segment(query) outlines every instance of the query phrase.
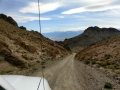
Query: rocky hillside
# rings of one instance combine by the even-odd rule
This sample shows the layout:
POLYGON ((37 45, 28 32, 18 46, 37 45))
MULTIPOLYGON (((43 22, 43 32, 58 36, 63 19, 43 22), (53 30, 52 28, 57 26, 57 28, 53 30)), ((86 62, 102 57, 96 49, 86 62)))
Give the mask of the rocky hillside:
POLYGON ((16 21, 11 17, 4 14, 0 14, 0 18, 3 19, 9 23, 13 25, 18 27, 18 25, 16 21))
POLYGON ((87 64, 91 64, 98 67, 103 67, 103 68, 111 70, 117 73, 118 74, 120 74, 120 36, 116 36, 111 38, 110 38, 98 43, 95 45, 90 46, 82 50, 78 53, 77 53, 75 57, 77 60, 85 62, 87 64))
MULTIPOLYGON (((12 24, 8 21, 1 18, 0 19, 0 74, 11 73, 16 74, 29 74, 30 71, 31 73, 36 70, 42 65, 40 64, 44 64, 44 65, 48 62, 53 61, 56 59, 66 56, 69 52, 64 48, 53 41, 49 39, 44 37, 44 36, 39 33, 35 31, 28 31, 24 29, 21 29, 15 25, 12 24), (43 62, 40 60, 43 59, 43 62), (42 43, 42 47, 41 45, 42 43)), ((45 67, 46 66, 42 67, 45 68, 45 67)))
POLYGON ((112 28, 100 28, 96 26, 94 27, 89 27, 81 34, 75 37, 69 39, 65 39, 64 42, 65 43, 67 43, 72 50, 75 51, 79 51, 84 48, 91 45, 96 43, 107 38, 118 35, 119 33, 120 35, 120 31, 116 30, 118 29, 112 28))

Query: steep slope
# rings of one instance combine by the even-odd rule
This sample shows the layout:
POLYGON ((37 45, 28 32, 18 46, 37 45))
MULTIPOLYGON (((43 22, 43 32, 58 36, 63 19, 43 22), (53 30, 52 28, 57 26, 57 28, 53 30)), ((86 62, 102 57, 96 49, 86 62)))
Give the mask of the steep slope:
POLYGON ((63 57, 69 53, 68 51, 61 46, 60 46, 56 43, 53 41, 49 39, 44 37, 44 36, 39 33, 35 31, 28 31, 24 29, 21 29, 13 25, 1 18, 0 19, 0 74, 8 73, 21 74, 29 74, 30 71, 31 73, 36 70, 42 65, 40 64, 44 64, 50 61, 50 60, 54 61, 53 60, 63 57), (42 42, 42 51, 41 48, 41 40, 42 42), (41 62, 41 59, 45 60, 43 61, 45 62, 41 62))
POLYGON ((82 50, 78 53, 77 53, 75 57, 77 60, 85 62, 87 64, 92 64, 98 67, 103 67, 107 69, 109 69, 119 74, 120 74, 120 36, 116 36, 114 37, 113 37, 109 39, 107 39, 99 43, 98 43, 95 45, 90 46, 82 50))
POLYGON ((67 43, 72 50, 75 51, 79 51, 84 48, 92 44, 94 44, 109 37, 115 36, 119 34, 120 34, 120 31, 116 30, 118 29, 112 28, 100 28, 96 26, 94 27, 89 27, 81 34, 75 37, 69 39, 65 39, 64 42, 65 43, 67 43))
POLYGON ((11 17, 4 14, 0 14, 0 18, 4 19, 4 20, 13 25, 17 27, 18 27, 18 25, 16 21, 11 17))

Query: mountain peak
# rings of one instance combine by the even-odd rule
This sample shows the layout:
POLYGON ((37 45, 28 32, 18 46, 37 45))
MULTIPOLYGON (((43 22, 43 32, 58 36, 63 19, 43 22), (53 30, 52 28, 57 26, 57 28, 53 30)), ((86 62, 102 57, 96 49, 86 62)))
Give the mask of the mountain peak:
POLYGON ((120 31, 115 28, 109 27, 111 28, 100 28, 97 26, 93 26, 95 27, 88 27, 84 32, 84 34, 95 34, 104 33, 102 32, 107 33, 113 33, 120 32, 120 31))
POLYGON ((111 28, 100 28, 96 26, 92 27, 89 27, 81 34, 75 37, 69 39, 65 39, 64 42, 68 44, 69 47, 74 51, 78 50, 76 51, 78 51, 84 48, 96 43, 108 38, 111 37, 118 35, 120 35, 120 31, 114 28, 109 27, 111 28))

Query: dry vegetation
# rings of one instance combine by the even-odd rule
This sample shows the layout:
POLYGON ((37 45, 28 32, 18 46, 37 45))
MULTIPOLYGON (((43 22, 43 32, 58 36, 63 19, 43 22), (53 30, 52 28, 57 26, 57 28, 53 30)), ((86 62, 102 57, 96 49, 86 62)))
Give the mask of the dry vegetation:
POLYGON ((29 31, 22 29, 18 28, 18 27, 11 24, 0 18, 0 74, 4 74, 8 73, 15 74, 21 74, 28 75, 36 70, 38 70, 41 66, 41 58, 44 59, 45 64, 51 60, 53 60, 52 61, 60 58, 66 56, 69 52, 61 46, 60 46, 53 41, 47 38, 46 38, 37 32, 35 31, 29 31), (42 43, 42 51, 41 48, 41 41, 42 43))
POLYGON ((120 36, 117 36, 113 37, 109 39, 107 39, 101 42, 96 44, 97 45, 93 45, 82 50, 75 56, 76 59, 80 61, 84 61, 86 64, 90 64, 98 67, 102 67, 108 70, 110 70, 118 74, 120 74, 120 36))

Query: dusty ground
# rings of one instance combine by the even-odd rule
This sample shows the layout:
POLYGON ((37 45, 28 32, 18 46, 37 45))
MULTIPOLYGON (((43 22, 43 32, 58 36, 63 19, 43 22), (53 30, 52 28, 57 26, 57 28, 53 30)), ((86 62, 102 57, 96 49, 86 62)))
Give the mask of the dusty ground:
MULTIPOLYGON (((69 56, 62 60, 58 61, 55 63, 44 69, 45 78, 46 78, 49 84, 52 89, 53 90, 107 90, 103 88, 105 87, 104 86, 105 82, 109 82, 113 84, 114 88, 114 89, 111 90, 120 90, 120 85, 116 83, 116 81, 111 77, 113 76, 106 73, 103 71, 99 70, 99 69, 88 66, 78 61, 74 60, 74 58, 75 54, 73 54, 69 56)), ((42 77, 41 72, 38 72, 34 75, 42 77)))

